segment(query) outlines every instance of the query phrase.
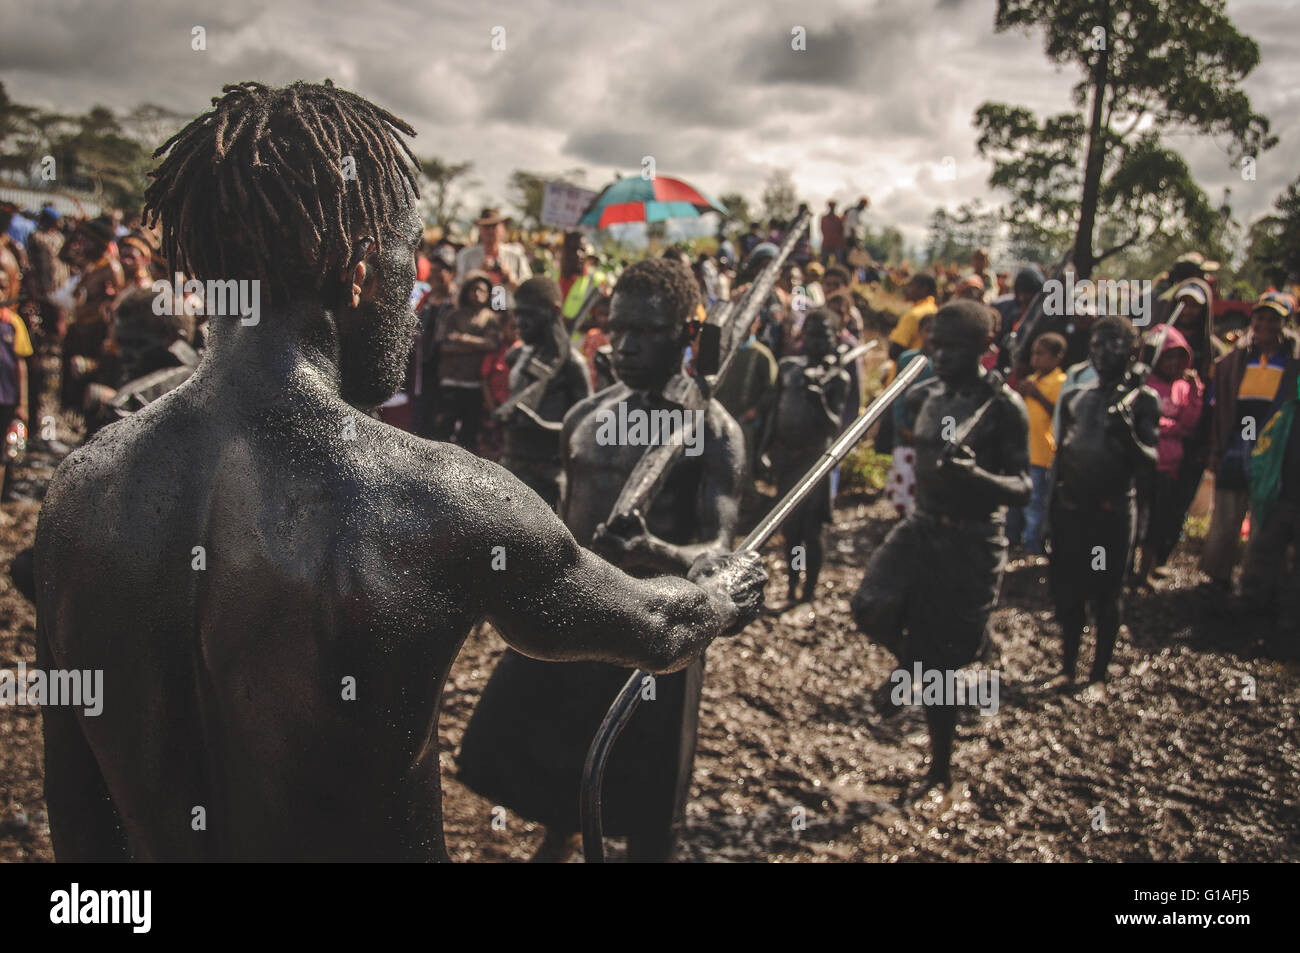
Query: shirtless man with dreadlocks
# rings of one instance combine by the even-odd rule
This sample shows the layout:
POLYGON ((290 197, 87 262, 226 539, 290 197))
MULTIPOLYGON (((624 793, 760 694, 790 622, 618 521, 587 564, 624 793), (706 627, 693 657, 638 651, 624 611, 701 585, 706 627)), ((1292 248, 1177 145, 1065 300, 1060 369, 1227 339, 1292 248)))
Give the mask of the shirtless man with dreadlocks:
POLYGON ((543 502, 508 472, 455 447, 423 441, 365 415, 400 387, 416 321, 410 305, 420 227, 404 121, 329 83, 273 89, 247 82, 226 88, 213 107, 166 143, 146 199, 172 264, 198 279, 261 281, 261 321, 217 316, 202 366, 186 384, 100 435, 64 462, 51 484, 36 533, 39 667, 103 670, 104 701, 98 718, 70 708, 44 707, 47 803, 55 852, 60 859, 444 859, 437 720, 444 680, 470 627, 485 616, 515 649, 545 660, 595 660, 665 672, 683 668, 714 638, 756 616, 765 579, 758 559, 711 556, 697 561, 687 578, 634 579, 582 547, 543 502))

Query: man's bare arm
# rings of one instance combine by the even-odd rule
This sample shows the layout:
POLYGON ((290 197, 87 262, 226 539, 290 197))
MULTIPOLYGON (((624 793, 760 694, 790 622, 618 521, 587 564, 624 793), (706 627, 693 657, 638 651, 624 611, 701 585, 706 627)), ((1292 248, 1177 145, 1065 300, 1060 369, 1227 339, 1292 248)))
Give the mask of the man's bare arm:
POLYGON ((525 655, 549 661, 595 660, 665 672, 682 668, 715 638, 752 620, 760 610, 766 575, 758 557, 706 557, 693 565, 688 579, 670 576, 637 580, 577 544, 567 528, 534 493, 503 469, 479 460, 472 484, 489 499, 475 517, 486 525, 466 543, 465 561, 482 561, 483 570, 472 574, 472 587, 483 612, 510 645, 525 655), (494 547, 502 546, 504 569, 491 570, 494 547))
POLYGON ((1003 394, 1000 398, 1004 406, 994 409, 1002 411, 993 439, 997 449, 998 470, 993 471, 980 467, 973 456, 956 456, 944 460, 942 466, 965 473, 968 486, 987 494, 992 501, 999 505, 1022 506, 1027 505, 1032 497, 1032 484, 1029 474, 1028 433, 1028 416, 1023 402, 1017 397, 1003 394))

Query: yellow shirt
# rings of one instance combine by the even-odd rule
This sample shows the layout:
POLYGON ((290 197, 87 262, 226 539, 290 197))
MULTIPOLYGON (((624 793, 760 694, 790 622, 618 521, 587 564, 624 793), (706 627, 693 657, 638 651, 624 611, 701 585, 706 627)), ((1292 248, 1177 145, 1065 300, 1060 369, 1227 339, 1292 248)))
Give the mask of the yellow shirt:
POLYGON ((24 323, 17 313, 7 308, 0 308, 0 316, 14 326, 14 339, 13 344, 15 355, 19 358, 24 358, 32 356, 34 352, 24 323))
MULTIPOLYGON (((1030 464, 1034 466, 1051 467, 1056 449, 1052 431, 1052 421, 1053 411, 1033 397, 1025 397, 1029 421, 1029 436, 1030 464)), ((1065 372, 1058 368, 1052 371, 1032 375, 1029 379, 1054 406, 1067 376, 1065 372)))
POLYGON ((917 303, 900 317, 898 323, 889 335, 889 340, 900 345, 905 351, 919 348, 921 344, 919 329, 919 322, 923 316, 937 312, 938 308, 934 298, 928 297, 917 303))

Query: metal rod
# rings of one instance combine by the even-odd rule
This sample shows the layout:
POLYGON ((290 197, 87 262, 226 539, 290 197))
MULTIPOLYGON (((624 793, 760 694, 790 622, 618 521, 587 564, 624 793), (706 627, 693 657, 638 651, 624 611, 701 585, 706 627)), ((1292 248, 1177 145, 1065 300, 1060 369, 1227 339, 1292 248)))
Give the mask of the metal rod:
MULTIPOLYGON (((808 472, 746 537, 737 549, 736 553, 755 552, 762 547, 786 518, 866 434, 898 397, 917 379, 929 362, 924 356, 917 356, 832 445, 808 472)), ((589 748, 584 766, 580 803, 580 815, 585 863, 604 863, 603 826, 601 810, 603 781, 608 758, 619 735, 626 726, 639 705, 643 680, 651 673, 637 668, 624 685, 606 714, 589 748)))
POLYGON ((919 355, 840 436, 805 475, 749 534, 737 549, 738 553, 756 551, 766 543, 788 516, 832 469, 841 462, 899 396, 914 382, 928 364, 928 359, 919 355))

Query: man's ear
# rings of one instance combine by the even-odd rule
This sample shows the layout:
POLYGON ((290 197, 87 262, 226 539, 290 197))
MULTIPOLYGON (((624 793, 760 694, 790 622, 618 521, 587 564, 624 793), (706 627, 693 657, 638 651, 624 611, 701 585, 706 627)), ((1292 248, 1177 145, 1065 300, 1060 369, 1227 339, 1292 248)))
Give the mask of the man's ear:
POLYGON ((349 286, 346 290, 347 302, 350 307, 355 308, 359 306, 363 289, 368 273, 367 265, 363 262, 359 262, 352 268, 351 273, 345 281, 349 286))
POLYGON ((359 306, 362 293, 369 271, 365 263, 365 259, 374 244, 374 239, 368 236, 358 240, 355 244, 352 257, 348 265, 344 276, 345 292, 345 299, 350 307, 355 308, 359 306))

